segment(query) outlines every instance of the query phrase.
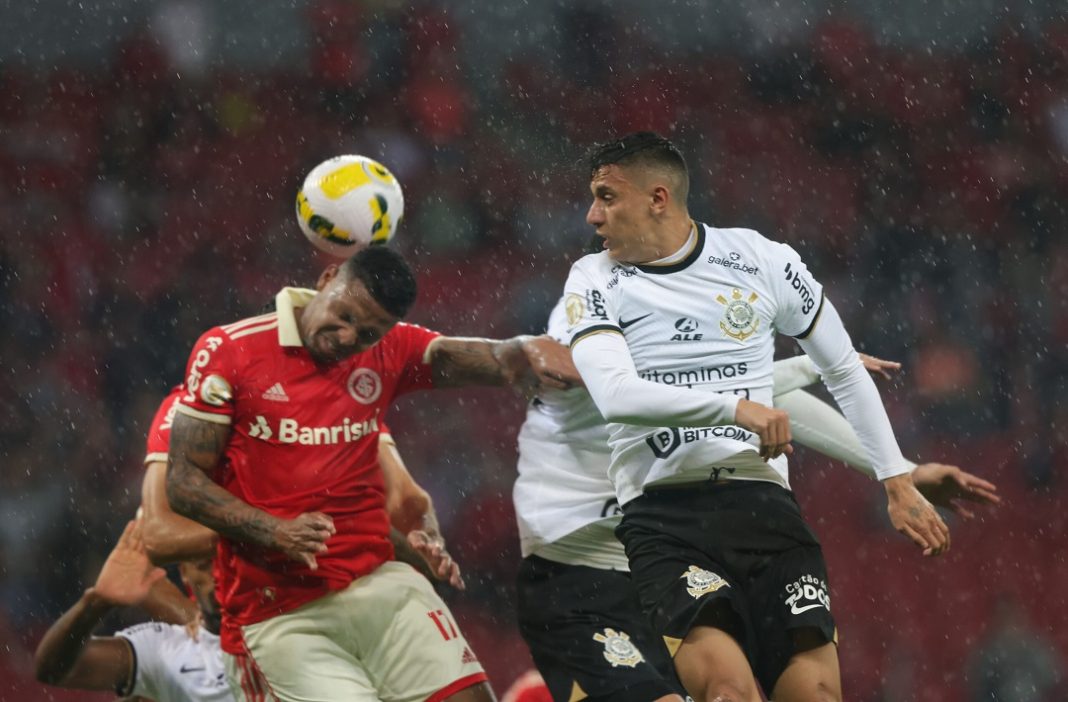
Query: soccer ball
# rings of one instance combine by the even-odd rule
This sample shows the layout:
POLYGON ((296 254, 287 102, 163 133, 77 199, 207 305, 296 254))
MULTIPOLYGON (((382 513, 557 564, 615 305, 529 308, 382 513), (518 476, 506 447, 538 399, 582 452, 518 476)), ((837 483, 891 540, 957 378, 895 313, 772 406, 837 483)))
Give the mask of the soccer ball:
POLYGON ((299 224, 306 237, 319 249, 336 257, 347 258, 364 246, 388 242, 397 229, 404 212, 404 198, 399 182, 385 166, 368 157, 356 155, 343 155, 328 160, 318 165, 309 173, 297 195, 296 211, 299 224))

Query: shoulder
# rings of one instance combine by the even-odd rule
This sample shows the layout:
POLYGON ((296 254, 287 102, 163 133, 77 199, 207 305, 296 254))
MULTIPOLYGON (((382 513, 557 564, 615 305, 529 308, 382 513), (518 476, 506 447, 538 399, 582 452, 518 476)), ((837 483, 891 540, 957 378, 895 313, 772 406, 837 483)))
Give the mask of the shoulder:
POLYGON ((581 276, 592 279, 602 279, 608 277, 617 264, 606 252, 602 252, 594 254, 587 254, 574 263, 571 268, 569 279, 577 276, 581 276))
POLYGON ((269 339, 277 338, 277 331, 279 324, 279 317, 277 311, 253 317, 243 319, 236 322, 214 328, 231 341, 249 338, 261 337, 266 334, 269 339))

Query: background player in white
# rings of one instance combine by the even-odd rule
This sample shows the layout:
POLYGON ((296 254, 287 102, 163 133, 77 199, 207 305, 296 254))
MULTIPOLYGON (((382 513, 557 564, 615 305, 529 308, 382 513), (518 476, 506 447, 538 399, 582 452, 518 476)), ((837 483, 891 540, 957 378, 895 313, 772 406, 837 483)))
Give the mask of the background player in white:
POLYGON ((619 530, 644 607, 675 656, 675 667, 687 690, 697 699, 759 700, 755 677, 775 700, 836 699, 841 696, 834 628, 821 549, 791 496, 783 453, 791 452, 787 412, 771 408, 774 335, 779 332, 798 338, 853 427, 885 487, 892 524, 933 556, 949 547, 949 529, 913 485, 873 382, 866 374, 836 312, 794 251, 746 229, 714 229, 691 220, 686 207, 688 176, 684 159, 672 144, 646 132, 601 146, 590 157, 592 204, 586 219, 604 240, 605 251, 575 263, 564 290, 574 360, 598 408, 610 423, 612 458, 611 474, 624 514, 619 530))
MULTIPOLYGON (((649 627, 630 582, 626 553, 614 534, 620 515, 608 471, 611 455, 604 420, 585 389, 541 392, 531 403, 519 435, 519 475, 514 487, 514 500, 524 559, 517 578, 519 626, 554 700, 567 702, 581 695, 588 701, 677 699, 667 649, 649 627)), ((789 405, 791 427, 797 440, 870 476, 875 475, 848 422, 830 406, 799 388, 819 382, 819 374, 806 356, 775 362, 775 405, 789 405)), ((996 487, 953 466, 926 463, 912 471, 913 482, 933 502, 968 517, 971 513, 955 500, 997 504, 996 487)), ((550 313, 547 334, 566 342, 566 324, 562 298, 550 313)), ((867 370, 887 376, 901 365, 861 355, 867 370)))
POLYGON ((226 681, 218 635, 220 612, 215 598, 210 559, 180 563, 181 577, 196 599, 196 607, 165 579, 164 571, 151 563, 144 548, 140 522, 131 520, 103 566, 94 585, 45 633, 35 654, 36 674, 39 681, 62 687, 116 692, 119 696, 138 696, 161 702, 230 702, 234 699, 226 681), (114 607, 140 606, 159 620, 137 625, 104 637, 90 636, 93 630, 114 607), (188 624, 198 610, 200 629, 193 634, 188 624))

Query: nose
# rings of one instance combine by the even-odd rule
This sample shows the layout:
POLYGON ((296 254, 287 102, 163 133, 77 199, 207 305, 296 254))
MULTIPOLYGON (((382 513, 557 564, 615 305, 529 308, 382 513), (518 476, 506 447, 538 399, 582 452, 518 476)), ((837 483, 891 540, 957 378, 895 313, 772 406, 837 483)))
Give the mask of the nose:
POLYGON ((355 347, 357 343, 357 334, 354 329, 347 327, 342 327, 338 330, 337 335, 338 343, 343 347, 350 348, 355 347))
POLYGON ((591 205, 587 213, 586 218, 587 223, 594 226, 598 226, 604 222, 603 207, 595 200, 591 205))

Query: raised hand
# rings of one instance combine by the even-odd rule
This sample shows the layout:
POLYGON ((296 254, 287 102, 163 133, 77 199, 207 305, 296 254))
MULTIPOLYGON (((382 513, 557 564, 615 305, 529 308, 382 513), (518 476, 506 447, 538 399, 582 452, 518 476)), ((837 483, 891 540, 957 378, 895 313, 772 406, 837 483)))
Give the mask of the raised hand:
POLYGON ((274 547, 286 554, 289 558, 303 563, 313 570, 317 569, 316 555, 327 551, 326 541, 337 532, 332 518, 320 512, 304 513, 293 519, 280 519, 274 529, 273 534, 274 547))
POLYGON ((92 589, 93 593, 112 606, 131 606, 140 605, 146 598, 155 583, 165 576, 165 571, 152 565, 148 557, 142 537, 142 523, 138 520, 128 522, 117 544, 107 558, 92 589))
POLYGON ((937 463, 926 463, 916 467, 911 475, 913 483, 922 495, 936 506, 948 509, 965 519, 970 519, 975 516, 973 512, 958 501, 965 501, 983 505, 999 505, 1001 501, 995 485, 963 470, 956 466, 937 463))

